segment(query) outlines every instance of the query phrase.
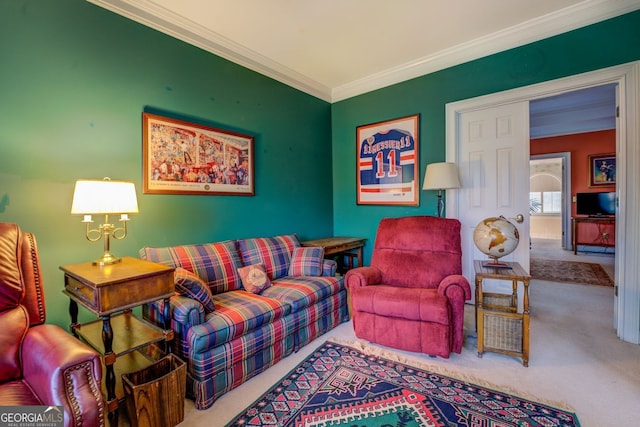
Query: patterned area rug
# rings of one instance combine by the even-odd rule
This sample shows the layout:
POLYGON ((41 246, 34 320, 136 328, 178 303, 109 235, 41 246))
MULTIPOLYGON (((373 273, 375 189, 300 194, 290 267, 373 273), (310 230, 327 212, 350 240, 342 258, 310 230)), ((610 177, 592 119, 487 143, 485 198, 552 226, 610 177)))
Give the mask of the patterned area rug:
POLYGON ((373 354, 366 354, 358 348, 358 343, 348 345, 331 342, 326 342, 227 426, 334 426, 353 427, 386 426, 414 427, 423 426, 441 427, 460 426, 496 427, 517 426, 580 426, 575 414, 547 405, 414 367, 373 354))
POLYGON ((600 264, 579 262, 561 261, 532 258, 530 262, 531 277, 534 279, 559 282, 565 282, 589 285, 610 286, 614 286, 613 280, 609 276, 600 264))

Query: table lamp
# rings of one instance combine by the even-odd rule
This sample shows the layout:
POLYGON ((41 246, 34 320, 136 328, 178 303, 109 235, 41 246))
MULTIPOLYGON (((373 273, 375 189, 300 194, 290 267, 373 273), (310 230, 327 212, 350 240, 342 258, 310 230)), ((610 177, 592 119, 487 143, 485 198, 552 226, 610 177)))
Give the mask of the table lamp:
POLYGON ((442 217, 444 213, 443 189, 456 189, 461 187, 456 164, 452 163, 443 162, 441 163, 434 163, 427 165, 422 190, 438 190, 438 198, 437 207, 438 217, 442 217))
POLYGON ((75 186, 71 211, 71 215, 83 215, 83 221, 86 225, 85 235, 88 241, 95 242, 104 238, 104 252, 101 258, 93 261, 93 265, 103 266, 117 263, 122 261, 110 252, 110 236, 119 241, 127 236, 127 223, 129 219, 128 215, 138 213, 138 208, 135 187, 132 182, 116 181, 105 178, 101 180, 78 180, 75 186), (96 228, 91 229, 92 215, 104 215, 104 222, 96 228), (117 227, 109 221, 109 215, 120 215, 121 227, 117 227))

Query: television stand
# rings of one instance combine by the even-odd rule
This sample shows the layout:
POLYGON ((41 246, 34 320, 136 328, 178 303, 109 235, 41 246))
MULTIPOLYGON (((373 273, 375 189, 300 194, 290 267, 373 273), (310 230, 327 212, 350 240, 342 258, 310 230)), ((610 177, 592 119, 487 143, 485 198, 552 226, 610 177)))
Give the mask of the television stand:
POLYGON ((603 216, 585 216, 581 217, 572 217, 572 245, 574 254, 577 254, 579 245, 584 246, 593 246, 606 248, 615 247, 615 217, 603 216))

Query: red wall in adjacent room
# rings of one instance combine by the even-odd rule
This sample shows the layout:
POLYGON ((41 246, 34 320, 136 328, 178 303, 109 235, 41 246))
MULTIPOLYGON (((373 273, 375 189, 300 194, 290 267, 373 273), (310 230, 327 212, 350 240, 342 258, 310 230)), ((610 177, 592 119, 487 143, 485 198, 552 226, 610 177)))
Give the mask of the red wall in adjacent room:
MULTIPOLYGON (((579 192, 615 191, 615 185, 611 185, 594 187, 589 187, 589 163, 588 156, 594 154, 608 154, 616 152, 616 130, 601 131, 554 137, 535 139, 530 140, 530 155, 535 155, 552 153, 571 152, 571 193, 572 197, 579 192)), ((572 203, 572 215, 575 215, 575 203, 572 203)))

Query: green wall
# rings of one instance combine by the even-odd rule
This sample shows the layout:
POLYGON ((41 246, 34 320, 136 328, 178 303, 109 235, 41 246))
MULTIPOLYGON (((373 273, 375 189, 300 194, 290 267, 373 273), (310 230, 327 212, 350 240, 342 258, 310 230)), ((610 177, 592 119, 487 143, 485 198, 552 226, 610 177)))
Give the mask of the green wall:
POLYGON ((304 239, 331 235, 333 227, 330 127, 330 104, 81 0, 0 1, 0 221, 18 223, 23 229, 35 233, 39 246, 47 301, 48 321, 66 327, 68 299, 61 293, 63 278, 59 265, 93 260, 101 254, 103 243, 87 243, 80 219, 70 215, 73 186, 77 178, 134 180, 138 193, 140 213, 132 218, 128 239, 112 242, 112 251, 117 255, 137 256, 137 250, 144 245, 160 246, 183 243, 196 243, 231 238, 265 236, 294 232, 304 239), (148 111, 255 136, 255 196, 142 195, 142 111, 148 111))
POLYGON ((129 238, 111 244, 114 254, 136 256, 141 245, 157 246, 296 232, 303 240, 333 234, 362 236, 371 239, 364 252, 368 260, 378 221, 383 217, 435 213, 435 192, 421 192, 420 207, 357 206, 355 194, 355 130, 358 125, 419 113, 421 117, 420 176, 428 163, 445 160, 445 103, 528 85, 640 59, 640 11, 526 46, 500 53, 340 102, 332 105, 81 0, 14 0, 0 2, 0 221, 17 222, 24 229, 36 233, 41 255, 49 321, 66 327, 69 321, 59 265, 91 260, 101 254, 102 244, 84 241, 82 224, 69 213, 75 179, 109 177, 136 182, 141 212, 131 220, 129 238), (142 138, 141 117, 143 110, 255 136, 255 197, 151 195, 142 194, 142 138))
POLYGON ((632 13, 518 48, 489 56, 339 102, 332 105, 332 123, 334 202, 334 234, 339 235, 351 235, 369 238, 365 249, 365 264, 370 258, 378 222, 382 217, 397 217, 407 215, 436 215, 436 191, 421 191, 419 207, 356 205, 356 126, 420 113, 420 175, 422 181, 427 163, 445 161, 445 104, 452 102, 551 80, 633 61, 640 59, 640 10, 632 13))

